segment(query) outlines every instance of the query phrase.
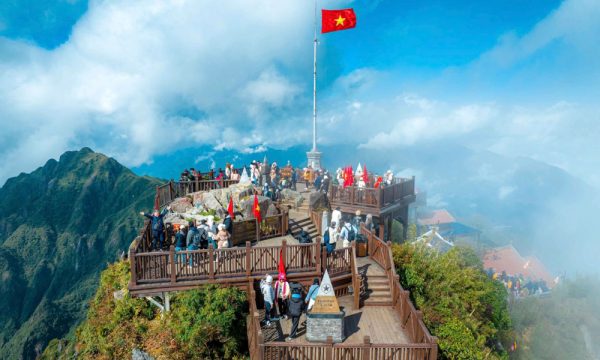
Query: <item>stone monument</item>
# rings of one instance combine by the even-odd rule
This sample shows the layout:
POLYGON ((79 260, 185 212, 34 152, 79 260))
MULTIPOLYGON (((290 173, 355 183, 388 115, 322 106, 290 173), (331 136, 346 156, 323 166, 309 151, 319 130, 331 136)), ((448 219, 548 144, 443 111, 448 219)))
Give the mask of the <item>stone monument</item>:
POLYGON ((340 310, 328 272, 326 271, 321 282, 320 288, 311 311, 307 313, 307 325, 306 340, 312 342, 325 342, 331 335, 333 342, 338 343, 343 341, 345 337, 344 330, 344 322, 345 312, 340 310))

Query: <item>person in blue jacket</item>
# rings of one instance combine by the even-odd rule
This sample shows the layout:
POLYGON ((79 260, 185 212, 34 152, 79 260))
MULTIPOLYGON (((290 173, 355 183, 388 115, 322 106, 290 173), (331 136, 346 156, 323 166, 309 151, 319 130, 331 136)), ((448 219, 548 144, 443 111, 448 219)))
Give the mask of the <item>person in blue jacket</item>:
POLYGON ((165 240, 164 223, 163 219, 170 209, 170 206, 168 206, 161 212, 156 208, 152 214, 150 214, 143 212, 139 213, 151 220, 152 238, 152 249, 162 251, 163 245, 165 240))

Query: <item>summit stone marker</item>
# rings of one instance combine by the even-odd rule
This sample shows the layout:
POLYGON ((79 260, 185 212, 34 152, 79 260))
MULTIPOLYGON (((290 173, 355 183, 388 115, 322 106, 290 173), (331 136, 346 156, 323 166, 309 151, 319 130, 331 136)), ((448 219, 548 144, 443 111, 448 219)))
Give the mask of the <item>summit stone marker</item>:
POLYGON ((334 342, 338 343, 343 341, 345 337, 344 330, 344 322, 345 312, 340 310, 339 304, 335 295, 334 289, 327 271, 326 271, 321 282, 320 288, 311 311, 307 313, 307 328, 306 339, 311 342, 325 342, 330 335, 334 342))

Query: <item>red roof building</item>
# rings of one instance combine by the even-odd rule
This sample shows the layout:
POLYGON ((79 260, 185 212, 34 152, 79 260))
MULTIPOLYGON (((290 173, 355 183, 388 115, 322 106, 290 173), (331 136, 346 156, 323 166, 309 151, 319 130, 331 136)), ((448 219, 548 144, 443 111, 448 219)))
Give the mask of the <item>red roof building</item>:
POLYGON ((427 212, 423 214, 419 214, 419 217, 417 221, 419 226, 429 226, 445 224, 454 223, 457 221, 446 209, 441 209, 439 210, 434 210, 430 212, 427 212))
POLYGON ((540 280, 544 280, 549 288, 554 287, 554 278, 539 259, 533 256, 526 257, 522 257, 516 249, 511 245, 497 248, 491 250, 484 255, 483 261, 485 269, 493 269, 494 272, 499 274, 503 272, 510 276, 524 275, 524 277, 534 281, 540 280))

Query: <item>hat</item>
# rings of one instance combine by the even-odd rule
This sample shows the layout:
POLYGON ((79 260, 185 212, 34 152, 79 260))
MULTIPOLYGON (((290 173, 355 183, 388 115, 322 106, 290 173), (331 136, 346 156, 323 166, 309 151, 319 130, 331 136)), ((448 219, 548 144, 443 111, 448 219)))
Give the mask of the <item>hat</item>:
POLYGON ((218 230, 223 230, 225 229, 225 225, 224 224, 220 224, 217 226, 218 230))
POLYGON ((281 273, 278 275, 278 280, 286 280, 286 278, 285 274, 281 273))
POLYGON ((359 210, 357 210, 355 214, 358 216, 362 215, 361 214, 361 211, 359 210))
POLYGON ((266 282, 270 284, 270 282, 271 284, 273 280, 272 276, 267 274, 266 277, 266 282))
POLYGON ((180 229, 183 229, 187 227, 187 224, 181 224, 180 227, 180 229))

